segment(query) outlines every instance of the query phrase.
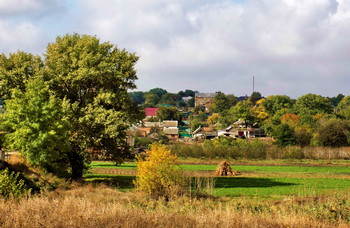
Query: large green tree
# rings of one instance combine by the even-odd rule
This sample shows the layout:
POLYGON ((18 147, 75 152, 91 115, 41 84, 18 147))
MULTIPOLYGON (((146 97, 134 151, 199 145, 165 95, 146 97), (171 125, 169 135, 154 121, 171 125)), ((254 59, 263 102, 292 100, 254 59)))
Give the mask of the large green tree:
POLYGON ((139 105, 143 104, 145 102, 144 93, 145 92, 140 91, 136 91, 134 92, 130 92, 128 93, 130 97, 131 97, 133 101, 137 103, 139 105))
POLYGON ((154 94, 159 98, 161 98, 164 94, 168 93, 167 90, 165 90, 161 88, 154 88, 150 90, 149 91, 148 93, 154 94))
POLYGON ((251 98, 251 101, 255 104, 258 100, 262 99, 262 96, 260 92, 253 92, 251 95, 250 100, 251 98))
POLYGON ((337 110, 337 113, 341 116, 348 120, 350 119, 350 96, 347 96, 343 98, 339 103, 336 110, 337 110))
POLYGON ((325 114, 330 114, 333 112, 333 108, 331 103, 329 99, 320 95, 312 94, 307 94, 297 98, 295 105, 294 106, 294 107, 297 113, 304 114, 315 115, 320 113, 325 114))
POLYGON ((340 93, 339 95, 338 93, 338 95, 334 97, 330 97, 329 99, 330 101, 334 107, 337 107, 338 105, 345 96, 346 95, 344 95, 340 93))
POLYGON ((233 95, 226 95, 222 92, 217 92, 210 107, 210 111, 213 113, 222 113, 226 111, 227 111, 238 102, 238 99, 233 95))
POLYGON ((255 118, 252 111, 253 103, 249 100, 244 100, 246 101, 241 101, 239 102, 229 110, 229 112, 230 118, 234 121, 238 121, 236 120, 240 119, 245 121, 245 125, 248 126, 248 122, 252 124, 255 119, 255 118))
POLYGON ((279 110, 283 109, 287 109, 292 107, 294 101, 289 97, 285 95, 271 95, 273 96, 268 96, 262 103, 262 104, 266 111, 271 116, 275 115, 279 110))
MULTIPOLYGON (((81 178, 84 170, 88 151, 94 150, 102 153, 112 160, 119 162, 128 156, 129 152, 126 140, 126 131, 130 124, 142 119, 143 114, 129 96, 126 90, 135 88, 136 72, 134 68, 138 58, 135 54, 119 49, 108 42, 101 42, 94 36, 75 34, 57 37, 55 42, 48 45, 45 55, 44 68, 41 73, 45 82, 49 87, 50 92, 55 98, 66 102, 65 116, 69 119, 70 128, 67 140, 69 150, 66 154, 72 178, 77 179, 81 178)), ((40 117, 33 122, 40 121, 40 117)))
POLYGON ((181 121, 181 114, 176 107, 172 107, 160 106, 157 111, 157 117, 161 120, 176 120, 181 121))

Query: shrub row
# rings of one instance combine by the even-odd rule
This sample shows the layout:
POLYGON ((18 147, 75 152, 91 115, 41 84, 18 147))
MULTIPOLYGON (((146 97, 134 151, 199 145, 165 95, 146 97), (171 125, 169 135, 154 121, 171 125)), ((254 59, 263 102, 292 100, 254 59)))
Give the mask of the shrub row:
POLYGON ((202 144, 198 143, 194 144, 177 144, 169 145, 173 152, 175 154, 179 157, 190 158, 204 158, 213 159, 217 158, 232 159, 350 159, 350 148, 348 147, 333 148, 327 147, 308 147, 292 146, 282 147, 275 145, 267 144, 258 140, 238 140, 233 143, 225 144, 207 140, 202 144))

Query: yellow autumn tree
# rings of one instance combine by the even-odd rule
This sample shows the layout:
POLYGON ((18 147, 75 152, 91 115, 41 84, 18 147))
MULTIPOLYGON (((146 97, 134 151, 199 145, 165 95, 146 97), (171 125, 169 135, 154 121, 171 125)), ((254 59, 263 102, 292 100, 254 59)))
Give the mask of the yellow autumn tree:
POLYGON ((168 200, 184 192, 185 186, 185 179, 181 173, 180 168, 176 164, 177 160, 177 156, 172 154, 170 149, 167 149, 165 145, 157 144, 153 144, 150 149, 146 151, 146 157, 139 156, 137 159, 137 175, 136 179, 135 184, 138 190, 145 193, 155 199, 162 198, 162 197, 168 200))

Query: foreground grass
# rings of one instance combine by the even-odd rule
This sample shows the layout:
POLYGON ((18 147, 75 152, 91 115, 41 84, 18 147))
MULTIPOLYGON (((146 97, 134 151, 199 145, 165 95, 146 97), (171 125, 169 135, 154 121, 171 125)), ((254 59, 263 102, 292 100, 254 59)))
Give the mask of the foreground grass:
POLYGON ((99 185, 95 187, 88 185, 74 188, 70 190, 58 190, 43 195, 17 201, 8 201, 0 200, 0 214, 5 215, 0 217, 0 227, 7 227, 212 227, 346 227, 350 226, 350 192, 340 192, 336 194, 320 195, 316 197, 288 197, 282 200, 270 200, 242 198, 189 198, 184 196, 169 202, 150 200, 139 194, 133 192, 123 193, 115 189, 99 185))

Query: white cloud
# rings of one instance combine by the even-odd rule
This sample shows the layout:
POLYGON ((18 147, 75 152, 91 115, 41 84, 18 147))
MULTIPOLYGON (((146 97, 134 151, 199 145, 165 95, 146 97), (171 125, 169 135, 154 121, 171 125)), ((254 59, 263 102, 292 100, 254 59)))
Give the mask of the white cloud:
POLYGON ((41 40, 44 36, 40 28, 37 27, 32 24, 24 22, 24 23, 15 24, 11 22, 4 20, 0 20, 0 34, 1 52, 6 53, 6 54, 15 52, 19 50, 39 54, 43 53, 43 49, 42 45, 41 40))
POLYGON ((59 10, 63 7, 62 2, 63 1, 55 0, 1 0, 0 3, 0 17, 19 16, 35 16, 35 17, 44 15, 48 13, 54 13, 59 10))
MULTIPOLYGON (((6 18, 0 21, 0 42, 12 47, 32 49, 38 48, 38 40, 48 40, 41 37, 44 33, 51 36, 62 35, 71 31, 96 35, 104 41, 110 41, 120 47, 137 53, 141 57, 137 66, 139 78, 138 87, 144 91, 154 87, 162 87, 170 91, 176 91, 187 88, 205 92, 222 91, 239 95, 250 94, 252 87, 252 75, 256 76, 256 88, 265 95, 274 94, 286 94, 294 97, 311 92, 332 96, 338 93, 348 93, 348 88, 350 68, 348 61, 350 57, 350 22, 350 2, 346 0, 259 0, 200 0, 146 0, 79 0, 77 9, 66 16, 65 23, 39 24, 28 21, 14 22, 6 18), (15 39, 25 32, 29 35, 24 39, 15 39), (53 35, 58 24, 61 32, 53 35)), ((0 15, 32 15, 29 11, 40 12, 44 19, 53 18, 42 10, 44 0, 16 0, 21 6, 16 8, 10 0, 5 0, 0 3, 0 15)), ((57 1, 51 0, 51 12, 61 9, 57 1)), ((43 42, 41 48, 45 47, 48 42, 43 42)), ((66 5, 70 1, 63 1, 66 5)))
POLYGON ((138 67, 140 79, 138 83, 140 89, 146 90, 155 87, 163 87, 174 92, 185 87, 206 91, 220 90, 237 94, 251 93, 251 75, 256 75, 258 87, 266 94, 284 93, 296 96, 312 91, 329 95, 339 92, 347 92, 340 84, 337 90, 327 91, 328 83, 321 83, 325 80, 337 81, 350 71, 349 67, 341 62, 349 57, 349 42, 347 38, 350 31, 348 20, 350 16, 349 3, 345 0, 306 0, 296 1, 292 0, 230 1, 198 1, 194 0, 168 1, 122 1, 108 1, 98 2, 91 0, 84 2, 89 19, 85 21, 83 30, 94 34, 128 49, 137 52, 141 57, 138 67), (324 80, 319 83, 314 83, 318 80, 324 80))

